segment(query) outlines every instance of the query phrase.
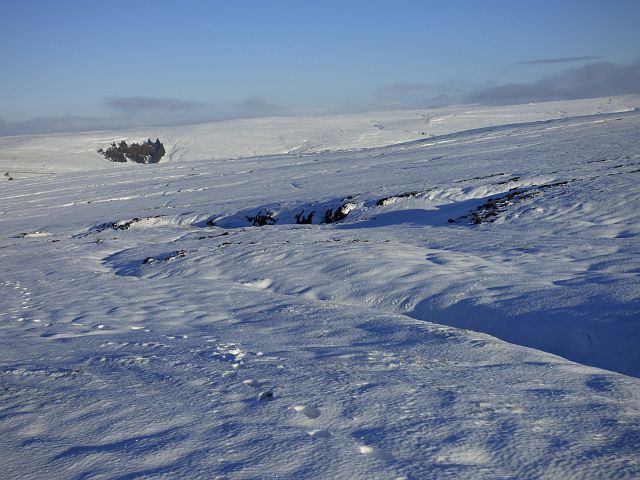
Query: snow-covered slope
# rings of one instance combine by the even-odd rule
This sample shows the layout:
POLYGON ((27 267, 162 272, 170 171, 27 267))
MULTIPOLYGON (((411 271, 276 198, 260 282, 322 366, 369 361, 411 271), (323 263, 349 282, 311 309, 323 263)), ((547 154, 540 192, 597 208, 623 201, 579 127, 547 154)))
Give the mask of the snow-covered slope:
POLYGON ((594 103, 577 117, 531 113, 578 109, 579 101, 505 108, 511 115, 498 124, 495 109, 468 121, 418 138, 372 137, 369 149, 346 135, 312 149, 337 151, 218 159, 193 137, 192 155, 159 165, 104 165, 109 168, 3 182, 0 209, 0 396, 0 464, 8 478, 635 478, 640 477, 640 259, 640 142, 640 112, 592 114, 594 103))
POLYGON ((97 153, 98 148, 107 148, 111 143, 125 140, 129 143, 159 137, 166 147, 167 155, 162 162, 246 157, 290 153, 307 153, 380 147, 425 138, 485 127, 631 110, 640 106, 640 95, 499 107, 467 106, 447 107, 419 110, 388 111, 345 115, 244 119, 175 127, 158 127, 113 131, 26 136, 0 137, 0 171, 9 173, 15 178, 43 174, 99 169, 108 167, 117 168, 97 153))

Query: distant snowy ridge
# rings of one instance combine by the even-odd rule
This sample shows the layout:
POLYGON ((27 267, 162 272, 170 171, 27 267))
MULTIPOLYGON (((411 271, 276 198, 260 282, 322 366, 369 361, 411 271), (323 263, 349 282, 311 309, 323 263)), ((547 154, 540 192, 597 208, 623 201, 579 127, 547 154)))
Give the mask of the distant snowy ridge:
POLYGON ((475 106, 457 106, 418 110, 387 111, 339 115, 263 118, 224 121, 176 127, 154 127, 117 131, 0 137, 0 170, 9 172, 16 178, 34 175, 122 167, 111 164, 95 151, 123 140, 129 143, 151 136, 161 138, 167 151, 163 162, 214 159, 229 159, 267 155, 315 153, 379 147, 474 129, 589 115, 629 111, 640 106, 640 95, 618 97, 552 102, 524 105, 495 107, 475 106))

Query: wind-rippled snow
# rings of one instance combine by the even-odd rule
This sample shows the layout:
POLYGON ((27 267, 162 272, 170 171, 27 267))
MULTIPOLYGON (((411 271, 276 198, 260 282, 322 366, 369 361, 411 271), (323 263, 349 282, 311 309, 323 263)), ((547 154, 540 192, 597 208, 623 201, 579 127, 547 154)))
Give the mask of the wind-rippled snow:
MULTIPOLYGON (((640 112, 611 113, 630 98, 504 108, 503 116, 477 107, 463 129, 455 126, 460 110, 443 111, 427 120, 444 129, 434 138, 378 137, 374 148, 248 158, 190 161, 218 155, 179 156, 158 165, 106 165, 101 169, 3 182, 0 212, 0 464, 5 478, 560 478, 637 478, 640 474, 640 324, 640 143, 640 112), (335 223, 321 223, 325 211, 349 203, 347 217, 335 223), (276 224, 254 227, 247 218, 268 211, 276 224), (298 212, 315 212, 310 224, 295 224, 298 212), (486 215, 480 223, 472 223, 479 206, 486 215)), ((178 145, 194 145, 209 126, 183 127, 178 145)), ((282 127, 281 120, 260 120, 271 136, 282 127)), ((362 116, 352 116, 353 130, 366 134, 362 116)), ((49 136, 18 141, 55 143, 61 136, 49 136)), ((358 144, 336 141, 324 147, 339 150, 358 144)), ((54 158, 51 170, 64 170, 54 158)))

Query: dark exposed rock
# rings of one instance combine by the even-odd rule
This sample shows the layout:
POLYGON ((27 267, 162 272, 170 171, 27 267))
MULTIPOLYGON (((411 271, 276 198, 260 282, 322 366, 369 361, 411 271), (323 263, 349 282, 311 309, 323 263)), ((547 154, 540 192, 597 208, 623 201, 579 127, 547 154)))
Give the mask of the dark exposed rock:
POLYGON ((312 224, 312 222, 313 216, 315 212, 310 212, 306 217, 304 214, 304 210, 299 213, 295 215, 296 223, 299 224, 312 224))
POLYGON ((476 208, 471 214, 471 224, 491 223, 495 221, 500 213, 504 212, 508 206, 512 204, 515 199, 522 200, 527 199, 539 194, 541 192, 537 191, 510 190, 510 192, 503 196, 495 198, 491 198, 485 203, 476 208))
POLYGON ((251 223, 252 226, 256 226, 275 225, 277 221, 274 217, 272 212, 268 211, 264 212, 260 211, 254 216, 245 216, 246 220, 251 223))
POLYGON ((140 219, 136 217, 128 220, 121 220, 113 222, 109 222, 96 226, 94 230, 98 232, 108 229, 117 230, 126 230, 130 228, 134 224, 140 221, 140 219))
POLYGON ((187 250, 179 250, 155 257, 148 257, 143 260, 143 264, 152 264, 160 262, 169 262, 174 260, 178 258, 184 258, 187 254, 187 250))
POLYGON ((380 199, 376 202, 376 206, 383 206, 388 205, 394 203, 396 199, 401 198, 412 198, 416 196, 422 192, 416 191, 411 191, 409 192, 405 192, 401 194, 387 197, 380 199))
MULTIPOLYGON (((456 218, 449 218, 448 223, 456 223, 464 219, 469 219, 469 223, 476 225, 484 223, 492 223, 498 218, 500 214, 506 211, 509 206, 518 201, 522 201, 537 196, 547 189, 555 188, 565 186, 577 179, 562 181, 540 185, 534 185, 525 189, 513 188, 503 195, 489 199, 467 215, 456 218)), ((510 181, 517 181, 512 179, 510 181)), ((519 177, 513 177, 514 179, 519 177)))
POLYGON ((498 182, 497 185, 502 185, 507 184, 513 182, 519 181, 521 177, 517 176, 516 176, 504 181, 498 182))
POLYGON ((117 230, 127 230, 133 225, 143 220, 159 218, 163 217, 163 215, 156 215, 158 216, 145 217, 139 218, 137 217, 125 220, 120 220, 112 222, 107 222, 96 226, 91 229, 91 233, 98 233, 108 229, 117 230))
POLYGON ((230 214, 216 214, 197 224, 198 227, 242 228, 246 226, 285 225, 307 225, 338 222, 344 219, 362 203, 355 201, 353 196, 347 196, 336 199, 325 201, 304 203, 293 206, 289 204, 274 203, 269 205, 258 206, 230 214))
POLYGON ((325 212, 324 219, 324 223, 332 223, 340 221, 347 217, 350 211, 352 211, 356 207, 356 203, 348 202, 343 204, 334 211, 333 209, 329 209, 325 212))
POLYGON ((468 179, 464 179, 455 181, 452 183, 463 183, 476 180, 479 180, 491 178, 505 175, 506 174, 501 172, 499 173, 490 174, 482 176, 478 176, 468 179))
POLYGON ((550 188, 567 185, 568 183, 569 185, 570 181, 559 181, 561 182, 557 182, 548 184, 541 185, 537 187, 540 190, 544 190, 550 188))
POLYGON ((261 392, 260 392, 257 397, 259 401, 270 401, 274 400, 275 396, 273 391, 271 390, 265 390, 261 392))

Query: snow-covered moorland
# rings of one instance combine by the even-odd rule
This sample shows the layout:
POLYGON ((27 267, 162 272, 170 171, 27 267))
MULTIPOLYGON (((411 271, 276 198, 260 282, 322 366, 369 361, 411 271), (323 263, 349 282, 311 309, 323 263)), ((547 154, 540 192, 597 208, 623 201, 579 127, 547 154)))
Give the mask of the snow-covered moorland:
POLYGON ((11 478, 577 478, 639 478, 640 472, 640 117, 638 96, 496 108, 469 107, 314 118, 248 120, 143 131, 0 138, 0 166, 17 180, 0 182, 0 476, 11 478), (138 141, 157 136, 167 145, 167 161, 156 165, 108 164, 94 151, 116 140, 138 141))

